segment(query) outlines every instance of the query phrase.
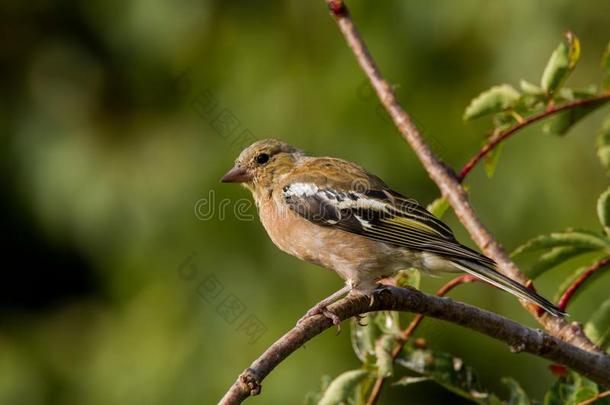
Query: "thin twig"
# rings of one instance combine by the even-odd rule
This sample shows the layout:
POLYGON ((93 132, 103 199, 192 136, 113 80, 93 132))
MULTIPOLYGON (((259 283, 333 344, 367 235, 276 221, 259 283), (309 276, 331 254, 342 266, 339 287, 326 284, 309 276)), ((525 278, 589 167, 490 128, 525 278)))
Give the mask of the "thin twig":
MULTIPOLYGON (((423 320, 425 315, 420 314, 416 314, 405 330, 404 330, 396 347, 391 354, 394 362, 403 349, 408 339, 412 336, 416 329, 423 320)), ((459 276, 451 280, 440 288, 436 293, 436 296, 442 297, 449 293, 451 290, 459 285, 479 280, 475 277, 467 274, 465 275, 459 276)), ((375 382, 368 399, 367 405, 374 405, 377 401, 384 385, 386 378, 382 376, 378 376, 375 382)))
POLYGON ((605 257, 598 261, 592 265, 571 284, 562 295, 557 305, 560 309, 565 310, 567 306, 571 299, 579 288, 594 274, 599 270, 609 265, 610 265, 610 257, 605 257))
POLYGON ((515 133, 523 129, 536 122, 540 121, 553 115, 561 112, 608 101, 610 98, 610 93, 575 101, 563 105, 559 107, 551 106, 544 111, 529 117, 511 127, 492 136, 487 142, 463 167, 458 176, 459 182, 463 182, 465 178, 480 161, 497 146, 515 133))
MULTIPOLYGON (((353 22, 343 1, 339 0, 325 0, 348 45, 354 54, 357 61, 368 78, 380 101, 387 111, 403 137, 410 145, 430 177, 437 185, 452 207, 458 218, 468 231, 471 237, 484 253, 496 261, 499 271, 526 286, 530 281, 516 266, 510 259, 500 244, 490 233, 478 217, 470 204, 467 194, 461 185, 456 174, 434 155, 410 117, 401 106, 396 97, 392 88, 383 77, 353 22)), ((523 306, 542 324, 549 333, 588 351, 602 353, 586 336, 578 324, 570 324, 563 319, 538 312, 538 306, 521 301, 523 306)))
MULTIPOLYGON (((602 386, 610 386, 610 358, 597 353, 593 353, 580 349, 542 331, 529 328, 494 313, 444 297, 429 296, 417 290, 388 286, 376 294, 372 304, 368 296, 349 296, 329 307, 342 320, 370 312, 387 310, 412 312, 457 324, 484 334, 508 345, 513 352, 526 352, 569 367, 602 386)), ((220 401, 221 405, 238 404, 248 397, 260 393, 262 381, 276 366, 305 343, 325 330, 333 326, 332 321, 322 315, 315 315, 296 326, 273 344, 242 373, 220 401)))
POLYGON ((587 400, 581 402, 576 405, 588 405, 592 404, 600 399, 602 399, 610 396, 610 390, 600 393, 594 397, 587 400))

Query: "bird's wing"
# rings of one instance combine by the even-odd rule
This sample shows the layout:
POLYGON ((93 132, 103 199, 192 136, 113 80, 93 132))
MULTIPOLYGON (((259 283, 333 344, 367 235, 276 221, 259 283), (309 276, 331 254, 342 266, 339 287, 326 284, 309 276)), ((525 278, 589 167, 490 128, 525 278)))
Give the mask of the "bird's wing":
POLYGON ((444 257, 472 261, 493 267, 495 263, 485 256, 457 242, 450 228, 415 201, 407 198, 387 188, 380 188, 386 185, 374 176, 370 182, 381 189, 359 189, 339 180, 333 187, 328 180, 328 173, 323 176, 310 172, 308 176, 299 176, 284 185, 281 190, 285 201, 291 210, 308 220, 321 226, 332 227, 381 242, 418 251, 425 251, 438 254, 444 257))

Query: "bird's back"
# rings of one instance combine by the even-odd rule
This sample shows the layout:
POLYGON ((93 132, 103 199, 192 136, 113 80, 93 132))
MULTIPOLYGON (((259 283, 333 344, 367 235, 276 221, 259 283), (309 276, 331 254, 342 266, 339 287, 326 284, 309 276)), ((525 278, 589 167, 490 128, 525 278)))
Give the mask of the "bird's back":
POLYGON ((297 163, 291 173, 288 180, 283 182, 282 187, 289 183, 301 182, 306 183, 308 182, 316 184, 320 188, 327 186, 343 191, 385 190, 390 188, 380 178, 368 172, 363 168, 355 163, 343 159, 328 157, 313 157, 303 156, 297 163))

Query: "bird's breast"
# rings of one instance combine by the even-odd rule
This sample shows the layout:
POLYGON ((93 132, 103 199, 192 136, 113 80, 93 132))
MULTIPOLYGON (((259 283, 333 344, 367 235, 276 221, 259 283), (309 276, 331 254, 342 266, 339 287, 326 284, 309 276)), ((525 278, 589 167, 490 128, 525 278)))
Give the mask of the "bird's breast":
POLYGON ((274 244, 287 253, 309 262, 328 268, 337 272, 345 279, 358 279, 365 276, 375 278, 379 275, 387 275, 399 268, 404 268, 405 261, 410 261, 402 251, 386 244, 371 240, 361 236, 330 227, 321 226, 310 222, 293 211, 286 205, 272 198, 265 201, 259 201, 259 214, 262 223, 274 244))
POLYGON ((282 250, 301 259, 313 262, 317 264, 321 264, 318 257, 323 248, 323 241, 319 238, 313 237, 317 232, 313 228, 315 225, 304 219, 284 205, 271 199, 259 202, 259 213, 261 221, 271 240, 282 250))

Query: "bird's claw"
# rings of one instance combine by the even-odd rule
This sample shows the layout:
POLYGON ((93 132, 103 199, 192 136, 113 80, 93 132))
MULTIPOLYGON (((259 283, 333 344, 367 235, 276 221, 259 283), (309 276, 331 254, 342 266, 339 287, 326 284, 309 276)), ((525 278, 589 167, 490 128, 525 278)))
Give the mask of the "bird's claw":
POLYGON ((367 324, 362 322, 363 320, 366 316, 365 314, 358 314, 354 316, 355 320, 358 325, 362 327, 367 326, 367 324))
POLYGON ((341 325, 340 327, 341 320, 337 314, 325 306, 315 306, 306 312, 306 314, 297 321, 297 325, 299 325, 306 320, 311 317, 317 315, 322 315, 331 320, 333 324, 337 327, 337 334, 339 334, 341 330, 341 325))

